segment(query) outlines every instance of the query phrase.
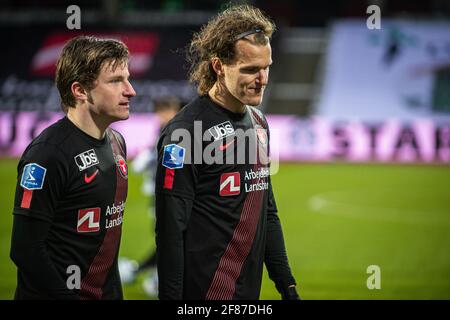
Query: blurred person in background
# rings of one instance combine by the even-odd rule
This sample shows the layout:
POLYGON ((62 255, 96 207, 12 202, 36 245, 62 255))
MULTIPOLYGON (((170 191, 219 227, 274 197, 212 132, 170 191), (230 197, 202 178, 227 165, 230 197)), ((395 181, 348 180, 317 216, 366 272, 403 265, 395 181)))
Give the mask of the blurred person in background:
MULTIPOLYGON (((156 270, 156 250, 151 250, 142 262, 138 263, 125 257, 119 258, 119 267, 122 281, 125 285, 134 282, 139 273, 149 271, 143 283, 143 288, 147 295, 151 297, 157 296, 158 292, 158 276, 156 270)), ((143 194, 149 197, 149 214, 152 221, 155 216, 154 201, 155 183, 155 179, 157 164, 157 152, 156 145, 152 145, 151 147, 146 149, 139 153, 133 161, 131 168, 136 173, 143 175, 143 182, 141 190, 143 194)), ((175 97, 165 97, 156 100, 154 103, 154 111, 159 123, 160 129, 159 134, 166 125, 177 113, 181 107, 181 102, 175 97)))
POLYGON ((18 164, 18 175, 13 213, 14 217, 10 255, 18 269, 15 299, 123 299, 123 295, 118 267, 118 256, 123 216, 128 187, 128 170, 126 162, 126 146, 122 135, 108 126, 113 122, 128 119, 131 98, 137 95, 129 80, 128 62, 129 52, 125 44, 117 40, 81 36, 67 41, 57 62, 56 83, 66 116, 44 130, 25 150, 18 164))
POLYGON ((160 299, 205 299, 210 300, 259 299, 264 264, 283 299, 299 299, 296 289, 296 283, 289 266, 280 222, 270 180, 268 164, 244 162, 201 164, 193 163, 195 145, 201 145, 202 155, 207 143, 201 141, 204 136, 217 145, 216 152, 257 149, 268 157, 268 126, 264 116, 256 107, 261 104, 272 61, 270 39, 275 29, 274 23, 258 9, 251 6, 243 5, 230 7, 210 20, 192 39, 189 50, 191 66, 190 80, 196 83, 199 96, 183 108, 169 123, 162 132, 158 145, 158 166, 156 180, 156 236, 160 299), (252 132, 256 144, 250 145, 236 138, 238 129, 252 132), (192 141, 181 141, 173 135, 188 131, 192 141), (194 122, 200 122, 202 126, 201 137, 194 135, 194 122))

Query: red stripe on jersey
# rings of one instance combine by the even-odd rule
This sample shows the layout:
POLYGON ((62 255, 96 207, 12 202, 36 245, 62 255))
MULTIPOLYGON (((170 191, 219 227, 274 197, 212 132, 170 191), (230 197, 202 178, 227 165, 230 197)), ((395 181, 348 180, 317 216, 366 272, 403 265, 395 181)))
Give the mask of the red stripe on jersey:
MULTIPOLYGON (((122 224, 116 226, 110 227, 106 231, 102 243, 96 255, 90 264, 88 272, 82 280, 79 295, 81 300, 102 299, 103 295, 103 287, 107 277, 113 267, 117 257, 121 235, 122 224)), ((126 201, 128 188, 128 181, 119 171, 119 169, 116 165, 116 186, 114 204, 117 205, 126 201)), ((126 157, 119 140, 112 130, 108 130, 108 133, 113 151, 114 158, 120 155, 124 158, 126 157)), ((117 212, 111 216, 107 219, 116 220, 124 213, 117 210, 117 212)))
MULTIPOLYGON (((239 221, 234 231, 232 238, 220 260, 212 281, 206 295, 206 300, 232 300, 236 290, 236 284, 241 272, 243 265, 251 250, 259 221, 264 198, 266 191, 261 190, 251 192, 246 196, 239 221)), ((253 118, 257 124, 266 129, 266 126, 260 116, 255 111, 251 109, 253 118)), ((261 166, 260 161, 261 157, 257 157, 258 163, 253 167, 256 172, 261 166)), ((257 148, 258 155, 262 152, 268 152, 265 148, 257 148)), ((254 182, 258 182, 262 179, 258 179, 254 182)))
POLYGON ((24 189, 21 205, 21 208, 25 208, 28 209, 30 208, 33 192, 33 190, 24 189))
MULTIPOLYGON (((264 199, 264 191, 255 191, 249 193, 245 199, 239 222, 234 231, 233 236, 220 260, 218 267, 215 273, 211 284, 206 295, 206 300, 231 300, 234 295, 236 287, 236 282, 240 275, 242 267, 251 249, 256 231, 261 212, 263 197, 264 199)), ((259 167, 255 166, 255 170, 259 167)))
POLYGON ((164 179, 164 184, 163 188, 166 189, 172 189, 173 187, 174 176, 175 172, 174 169, 172 169, 166 168, 166 171, 164 179))
POLYGON ((265 124, 261 117, 257 114, 257 112, 252 109, 251 110, 252 112, 251 113, 253 117, 254 120, 265 129, 267 130, 268 129, 265 124))

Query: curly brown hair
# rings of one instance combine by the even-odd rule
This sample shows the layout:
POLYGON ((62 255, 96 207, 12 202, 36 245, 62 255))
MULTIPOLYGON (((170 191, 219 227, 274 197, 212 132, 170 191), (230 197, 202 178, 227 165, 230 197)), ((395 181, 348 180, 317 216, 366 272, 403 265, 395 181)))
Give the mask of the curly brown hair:
POLYGON ((189 73, 189 80, 197 85, 197 91, 199 95, 206 95, 217 80, 217 76, 211 65, 211 59, 215 57, 219 58, 224 64, 231 64, 235 57, 235 45, 237 38, 250 30, 257 30, 264 36, 259 44, 266 44, 271 37, 276 28, 274 22, 259 9, 249 5, 237 5, 228 8, 214 17, 197 33, 195 33, 187 50, 187 60, 192 64, 189 73))
POLYGON ((63 112, 67 112, 67 108, 75 107, 76 102, 71 90, 72 83, 77 81, 87 90, 93 89, 94 83, 98 76, 104 63, 112 63, 113 70, 118 66, 128 62, 129 54, 127 46, 121 41, 114 39, 103 39, 90 36, 79 36, 72 39, 65 44, 57 63, 55 78, 56 85, 60 94, 63 112))

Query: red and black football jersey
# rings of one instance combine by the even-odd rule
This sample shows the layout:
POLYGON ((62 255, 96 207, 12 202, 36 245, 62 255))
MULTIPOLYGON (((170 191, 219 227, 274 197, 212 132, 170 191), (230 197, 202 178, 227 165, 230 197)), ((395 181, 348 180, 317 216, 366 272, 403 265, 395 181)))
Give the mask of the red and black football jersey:
MULTIPOLYGON (((48 254, 59 275, 65 281, 77 267, 81 276, 79 288, 72 289, 80 299, 123 299, 118 266, 118 256, 123 216, 126 201, 128 184, 128 170, 126 160, 126 147, 122 136, 112 129, 108 128, 105 136, 101 141, 88 135, 75 126, 69 119, 63 118, 43 131, 27 148, 23 154, 18 166, 18 178, 15 199, 14 214, 42 220, 51 224, 45 244, 48 254)), ((18 267, 18 282, 16 294, 19 298, 45 298, 47 294, 34 284, 31 276, 24 270, 18 267)))
POLYGON ((259 110, 248 106, 245 113, 234 113, 216 104, 207 95, 196 99, 181 110, 163 130, 158 145, 158 166, 156 180, 156 226, 160 299, 259 299, 264 260, 268 266, 270 277, 280 284, 288 283, 295 284, 289 268, 270 180, 268 157, 269 149, 269 139, 267 122, 259 110), (267 241, 276 242, 274 250, 267 247, 267 241))

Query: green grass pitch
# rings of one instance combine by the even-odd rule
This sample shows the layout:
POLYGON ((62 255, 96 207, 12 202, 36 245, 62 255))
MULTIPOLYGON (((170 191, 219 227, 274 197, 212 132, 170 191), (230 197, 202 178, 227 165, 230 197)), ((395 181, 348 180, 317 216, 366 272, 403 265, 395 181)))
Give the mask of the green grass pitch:
MULTIPOLYGON (((298 283, 300 293, 303 299, 450 299, 450 196, 449 191, 450 167, 438 166, 335 164, 282 164, 278 173, 272 179, 291 266, 298 283), (367 268, 371 265, 379 265, 381 289, 367 289, 367 268)), ((130 172, 129 183, 129 194, 125 211, 121 249, 121 255, 140 261, 154 245, 153 222, 148 214, 148 200, 140 192, 141 177, 130 172)), ((12 299, 16 281, 15 267, 9 258, 13 202, 17 160, 0 160, 0 211, 1 215, 0 232, 0 299, 12 299)), ((125 299, 148 299, 142 288, 143 274, 135 284, 124 286, 125 299)), ((261 293, 261 299, 280 299, 273 285, 265 273, 261 293)))

